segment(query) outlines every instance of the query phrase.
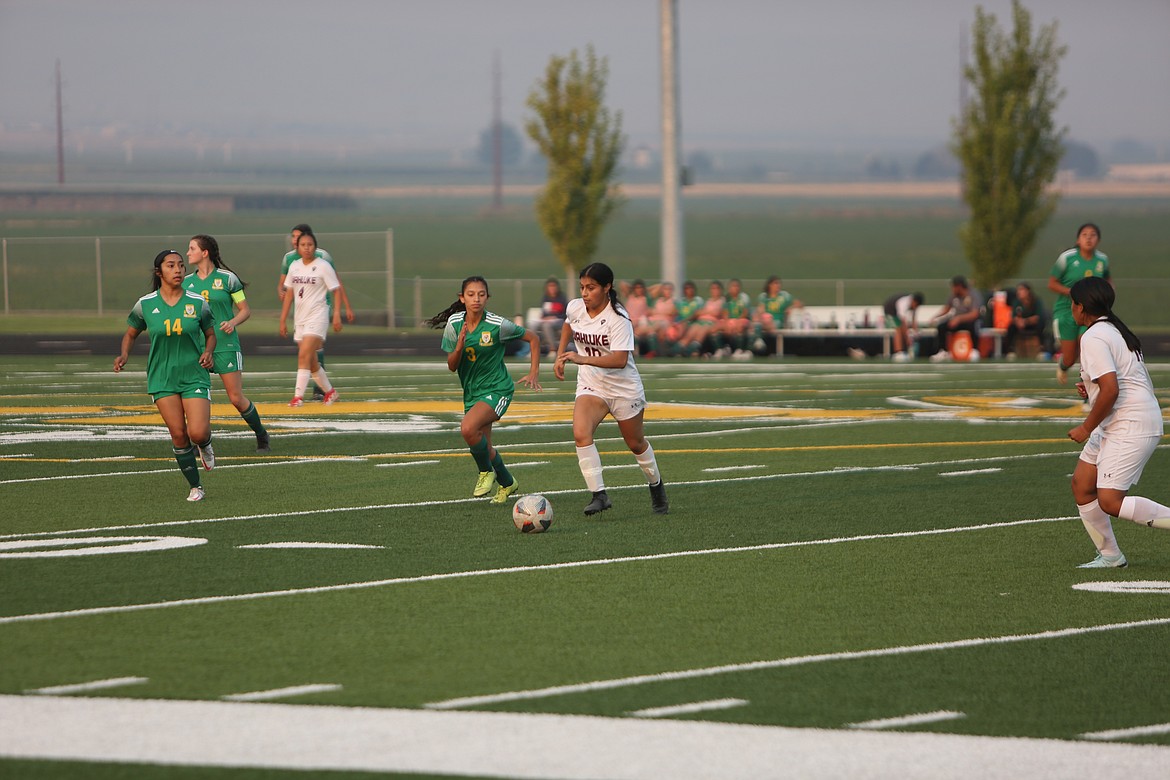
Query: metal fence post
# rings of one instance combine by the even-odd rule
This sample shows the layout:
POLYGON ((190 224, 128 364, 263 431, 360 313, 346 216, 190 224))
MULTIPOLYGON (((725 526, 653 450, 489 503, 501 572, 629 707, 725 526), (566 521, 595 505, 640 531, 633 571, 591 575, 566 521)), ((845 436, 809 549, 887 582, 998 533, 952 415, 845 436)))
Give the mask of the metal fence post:
POLYGON ((4 306, 4 312, 6 316, 10 313, 9 304, 8 262, 7 245, 7 240, 5 237, 0 244, 2 247, 2 269, 4 293, 3 292, 4 306))
POLYGON ((387 324, 388 329, 393 329, 396 325, 395 298, 395 279, 393 229, 386 229, 386 302, 387 324))
POLYGON ((95 237, 95 262, 97 293, 97 312, 100 317, 104 314, 103 301, 102 268, 101 241, 101 237, 95 237))

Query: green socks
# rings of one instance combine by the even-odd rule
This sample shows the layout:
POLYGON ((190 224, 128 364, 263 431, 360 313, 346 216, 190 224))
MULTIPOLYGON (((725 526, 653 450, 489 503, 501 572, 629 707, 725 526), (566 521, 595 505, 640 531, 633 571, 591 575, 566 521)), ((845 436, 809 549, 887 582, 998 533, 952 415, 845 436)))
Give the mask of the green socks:
POLYGON ((182 473, 189 483, 191 487, 200 487, 201 483, 199 469, 195 447, 190 444, 184 449, 173 448, 176 460, 182 473))

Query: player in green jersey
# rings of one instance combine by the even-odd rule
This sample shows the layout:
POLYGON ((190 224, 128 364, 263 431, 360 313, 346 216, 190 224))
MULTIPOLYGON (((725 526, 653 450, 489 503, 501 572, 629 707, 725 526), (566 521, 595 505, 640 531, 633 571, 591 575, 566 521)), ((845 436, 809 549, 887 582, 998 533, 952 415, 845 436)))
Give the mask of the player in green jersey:
POLYGON ((793 308, 802 308, 804 304, 783 288, 781 277, 772 274, 765 282, 759 295, 753 317, 754 349, 762 353, 766 347, 763 334, 775 335, 777 331, 787 327, 788 309, 793 308))
POLYGON ((1078 228, 1076 244, 1059 256, 1051 271, 1048 288, 1059 295, 1053 307, 1053 323, 1060 346, 1060 355, 1058 359, 1057 378, 1061 384, 1067 383, 1068 370, 1078 361, 1078 339, 1084 329, 1077 325, 1072 315, 1069 289, 1077 280, 1088 277, 1098 277, 1110 281, 1109 257, 1096 250, 1102 235, 1099 227, 1092 223, 1085 223, 1078 228))
POLYGON ((425 322, 433 328, 443 328, 441 347, 446 354, 449 371, 457 372, 463 390, 465 411, 460 430, 480 473, 472 497, 483 497, 496 488, 491 504, 504 504, 518 489, 518 483, 506 467, 500 454, 491 446, 491 427, 503 416, 511 402, 516 387, 504 362, 506 341, 523 338, 530 347, 530 370, 519 382, 534 390, 542 390, 539 381, 540 342, 536 334, 485 309, 489 295, 487 281, 479 275, 463 280, 458 300, 425 322))
POLYGON ((150 334, 150 349, 147 364, 147 388, 170 433, 176 459, 191 488, 187 501, 200 501, 205 497, 196 460, 196 450, 208 472, 214 467, 214 453, 211 445, 209 368, 213 366, 216 343, 215 324, 211 309, 202 297, 183 288, 185 266, 182 255, 174 250, 163 250, 154 259, 153 291, 138 300, 127 319, 128 327, 122 339, 121 351, 114 361, 114 372, 120 372, 129 360, 129 354, 135 340, 145 330, 150 334))
MULTIPOLYGON (((285 283, 290 266, 302 259, 297 249, 299 238, 304 233, 314 234, 312 228, 306 223, 299 223, 292 228, 290 232, 291 251, 286 252, 282 260, 281 270, 278 282, 278 298, 283 301, 287 290, 285 283)), ((343 285, 339 287, 337 296, 346 314, 346 322, 354 323, 355 317, 343 285)), ((335 263, 330 253, 322 248, 318 247, 315 252, 316 257, 324 260, 336 270, 335 263)), ((323 401, 326 391, 314 381, 313 399, 323 401)), ((325 352, 323 344, 317 351, 318 362, 323 369, 325 366, 325 352)), ((332 293, 326 293, 326 302, 331 311, 334 304, 332 293)))
POLYGON ((213 371, 219 375, 230 401, 255 434, 259 453, 270 452, 269 436, 254 405, 243 393, 243 358, 236 328, 250 318, 250 308, 244 292, 245 284, 221 259, 218 243, 212 236, 201 234, 190 239, 187 255, 188 267, 196 269, 183 280, 185 289, 201 295, 210 307, 218 328, 213 371))

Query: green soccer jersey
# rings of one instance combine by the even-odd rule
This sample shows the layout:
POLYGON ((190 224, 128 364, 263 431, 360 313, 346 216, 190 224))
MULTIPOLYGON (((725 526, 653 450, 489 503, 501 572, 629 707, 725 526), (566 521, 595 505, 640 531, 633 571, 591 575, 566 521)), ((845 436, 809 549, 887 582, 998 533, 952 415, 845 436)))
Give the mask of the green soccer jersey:
MULTIPOLYGON (((184 289, 199 295, 209 304, 216 326, 235 317, 234 305, 245 300, 244 288, 239 278, 230 271, 221 268, 215 270, 205 279, 201 279, 197 272, 188 275, 183 282, 184 289)), ((217 328, 216 332, 217 340, 215 353, 235 353, 241 351, 237 332, 224 333, 217 328)))
MULTIPOLYGON (((1070 287, 1077 281, 1083 278, 1091 277, 1110 278, 1109 261, 1107 256, 1098 251, 1094 251, 1094 257, 1090 259, 1085 259, 1077 248, 1071 248, 1059 256, 1050 273, 1063 286, 1070 287)), ((1054 314, 1063 311, 1071 311, 1071 301, 1068 295, 1059 295, 1054 305, 1054 314)))
POLYGON ((741 293, 736 297, 729 296, 725 299, 724 310, 728 319, 745 319, 750 317, 750 300, 745 293, 741 293))
POLYGON ((786 321, 787 313, 794 300, 792 294, 785 290, 781 290, 776 296, 769 296, 765 293, 760 293, 758 297, 758 302, 763 308, 764 312, 772 315, 774 321, 778 326, 782 327, 786 321))
MULTIPOLYGON (((464 393, 465 406, 493 395, 510 395, 514 393, 515 385, 504 363, 505 343, 525 335, 525 329, 511 321, 493 313, 485 311, 482 319, 475 329, 469 332, 464 343, 464 351, 457 370, 464 393)), ((445 326, 441 347, 445 353, 453 353, 467 313, 459 312, 452 315, 445 326)))
POLYGON ((682 322, 687 322, 701 309, 705 301, 702 297, 696 296, 690 299, 680 298, 677 303, 678 320, 682 322))
POLYGON ((155 291, 139 299, 126 320, 128 325, 139 331, 147 331, 151 340, 147 366, 147 392, 153 395, 172 392, 196 385, 210 385, 209 371, 198 363, 205 346, 205 331, 215 327, 210 307, 199 294, 187 292, 173 305, 167 304, 159 292, 155 291))

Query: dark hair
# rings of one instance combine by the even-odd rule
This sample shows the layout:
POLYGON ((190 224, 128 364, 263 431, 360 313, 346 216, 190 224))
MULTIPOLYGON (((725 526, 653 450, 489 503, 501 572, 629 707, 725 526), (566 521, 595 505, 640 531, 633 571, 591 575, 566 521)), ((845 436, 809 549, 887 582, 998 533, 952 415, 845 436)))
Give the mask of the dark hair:
MULTIPOLYGON (((465 304, 457 298, 451 305, 431 318, 423 321, 423 324, 434 329, 440 329, 445 327, 450 317, 456 313, 467 310, 465 304)), ((465 291, 467 286, 471 283, 477 282, 483 284, 490 298, 490 291, 486 278, 476 275, 465 278, 461 284, 461 294, 465 291)))
POLYGON ((224 263, 221 257, 218 243, 214 237, 204 234, 194 235, 191 240, 196 242, 203 250, 208 252, 209 259, 217 269, 222 268, 236 275, 240 280, 242 287, 246 288, 248 286, 236 272, 224 263))
POLYGON ((579 279, 590 278, 603 287, 609 286, 609 301, 616 313, 629 319, 628 315, 621 304, 614 287, 614 274, 607 264, 599 262, 594 262, 582 269, 579 274, 579 279))
POLYGON ((1113 312, 1112 307, 1116 298, 1115 291, 1109 282, 1098 277, 1085 277, 1074 283, 1069 290, 1069 295, 1072 302, 1082 306, 1086 314, 1099 318, 1103 318, 1115 326, 1121 334, 1128 348, 1142 360, 1141 341, 1113 312))
POLYGON ((300 223, 293 226, 290 230, 290 236, 292 232, 307 233, 313 234, 312 228, 306 223, 300 223))
POLYGON ((171 249, 167 249, 158 253, 153 262, 153 267, 154 271, 152 279, 152 291, 158 291, 161 286, 161 266, 166 257, 173 254, 179 256, 182 262, 185 256, 176 250, 171 249))
POLYGON ((1092 228, 1097 233, 1098 239, 1102 238, 1102 232, 1097 224, 1090 222, 1086 222, 1078 227, 1076 234, 1078 241, 1081 232, 1087 228, 1092 228))
POLYGON ((782 288, 782 282, 781 278, 777 275, 770 275, 765 281, 762 288, 762 292, 766 295, 770 286, 774 282, 781 283, 782 288))
POLYGON ((951 280, 951 284, 955 286, 968 287, 968 281, 965 276, 961 275, 955 275, 951 280))
POLYGON ((925 300, 923 292, 914 292, 911 297, 914 302, 919 305, 923 304, 925 300))

